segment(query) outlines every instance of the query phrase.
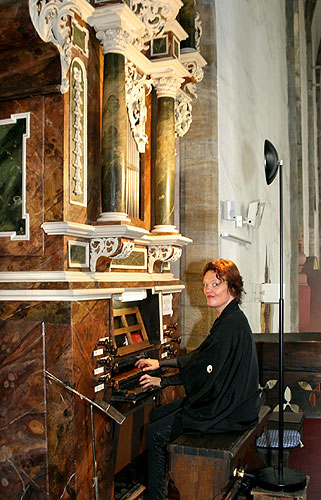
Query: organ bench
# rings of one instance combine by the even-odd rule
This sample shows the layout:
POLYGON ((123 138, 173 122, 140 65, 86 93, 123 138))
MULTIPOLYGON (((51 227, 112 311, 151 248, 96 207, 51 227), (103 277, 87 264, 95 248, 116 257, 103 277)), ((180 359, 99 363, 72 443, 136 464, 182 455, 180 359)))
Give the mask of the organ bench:
POLYGON ((255 428, 244 431, 235 431, 223 433, 182 435, 168 445, 169 457, 169 475, 179 495, 180 500, 222 500, 230 498, 236 480, 233 476, 233 470, 240 466, 249 471, 259 468, 263 465, 256 452, 256 440, 267 427, 268 417, 270 410, 266 405, 260 409, 259 422, 255 428))

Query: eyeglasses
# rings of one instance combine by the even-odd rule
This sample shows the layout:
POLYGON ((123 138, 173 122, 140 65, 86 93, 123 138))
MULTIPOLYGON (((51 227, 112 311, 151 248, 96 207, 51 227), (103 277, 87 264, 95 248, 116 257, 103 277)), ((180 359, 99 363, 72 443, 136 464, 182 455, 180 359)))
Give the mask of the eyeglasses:
POLYGON ((224 280, 222 280, 222 281, 218 283, 216 282, 207 283, 203 283, 203 287, 206 289, 210 287, 215 288, 219 287, 221 285, 226 281, 224 280))

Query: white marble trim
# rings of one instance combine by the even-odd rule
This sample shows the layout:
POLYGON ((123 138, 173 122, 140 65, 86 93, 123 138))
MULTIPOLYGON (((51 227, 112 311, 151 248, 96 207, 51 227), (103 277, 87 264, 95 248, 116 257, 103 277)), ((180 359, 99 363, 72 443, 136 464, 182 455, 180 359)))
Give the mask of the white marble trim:
POLYGON ((22 179, 22 217, 25 221, 25 235, 17 235, 15 231, 6 231, 0 232, 0 237, 10 237, 10 239, 14 241, 19 240, 30 240, 30 229, 29 214, 27 213, 26 202, 26 141, 30 136, 30 112, 25 113, 21 113, 13 114, 7 119, 0 120, 0 125, 11 124, 16 123, 18 119, 26 119, 26 131, 23 135, 22 142, 22 166, 21 164, 22 172, 21 171, 22 179))
POLYGON ((154 289, 155 293, 160 292, 167 292, 176 293, 174 292, 180 293, 185 289, 185 285, 181 284, 182 285, 165 285, 167 286, 159 285, 154 287, 154 289))
POLYGON ((87 268, 89 268, 89 242, 85 242, 79 241, 69 240, 68 243, 68 267, 87 268), (71 254, 73 245, 74 246, 80 246, 85 248, 85 261, 82 263, 78 262, 74 262, 73 263, 71 254))
POLYGON ((122 288, 111 288, 109 289, 92 289, 54 290, 45 290, 41 289, 31 290, 0 290, 0 300, 13 301, 24 301, 28 300, 37 301, 79 301, 88 300, 109 299, 115 294, 120 294, 125 290, 122 288))
MULTIPOLYGON (((9 301, 58 301, 67 301, 71 302, 76 301, 109 299, 115 296, 119 301, 124 293, 124 298, 126 297, 126 293, 133 293, 137 290, 133 288, 106 288, 102 289, 84 289, 62 290, 45 290, 41 289, 31 290, 0 290, 0 301, 4 300, 9 301)), ((153 294, 160 293, 180 293, 185 289, 185 285, 159 285, 150 287, 138 288, 139 291, 150 289, 153 294)))
POLYGON ((46 234, 51 235, 71 236, 81 238, 112 237, 122 237, 132 239, 137 243, 145 245, 168 244, 181 246, 185 246, 192 242, 193 240, 178 233, 176 234, 151 234, 145 229, 133 226, 125 225, 107 225, 95 226, 73 222, 61 221, 59 222, 46 222, 42 224, 42 228, 46 234))
POLYGON ((171 273, 151 273, 139 272, 135 273, 121 272, 94 272, 60 271, 9 271, 5 272, 0 272, 0 282, 5 283, 17 283, 26 282, 24 283, 39 282, 47 283, 54 282, 66 282, 73 283, 77 282, 81 283, 108 282, 133 282, 137 283, 144 282, 157 282, 172 281, 176 279, 171 273))
POLYGON ((80 25, 75 19, 73 19, 72 24, 72 41, 73 47, 74 47, 84 54, 84 55, 88 60, 89 56, 89 50, 88 46, 89 42, 89 31, 85 27, 80 25), (84 50, 80 47, 74 43, 73 38, 75 27, 74 29, 75 26, 78 30, 83 32, 85 37, 85 48, 84 50))
POLYGON ((44 222, 41 227, 47 235, 57 235, 70 236, 82 238, 105 237, 118 237, 137 238, 141 238, 148 234, 147 230, 138 227, 126 225, 107 225, 95 226, 73 222, 65 221, 58 222, 44 222))

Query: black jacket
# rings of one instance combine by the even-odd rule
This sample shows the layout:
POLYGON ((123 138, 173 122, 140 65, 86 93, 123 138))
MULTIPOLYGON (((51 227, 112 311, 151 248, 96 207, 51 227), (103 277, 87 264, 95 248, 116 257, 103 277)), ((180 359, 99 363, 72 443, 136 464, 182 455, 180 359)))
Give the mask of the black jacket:
POLYGON ((257 423, 260 406, 260 400, 258 390, 258 364, 255 344, 249 324, 244 314, 233 300, 215 321, 208 336, 198 348, 190 353, 177 358, 179 373, 167 379, 165 385, 181 383, 185 386, 186 396, 183 400, 181 416, 184 432, 221 432, 233 430, 242 430, 253 427, 257 423))

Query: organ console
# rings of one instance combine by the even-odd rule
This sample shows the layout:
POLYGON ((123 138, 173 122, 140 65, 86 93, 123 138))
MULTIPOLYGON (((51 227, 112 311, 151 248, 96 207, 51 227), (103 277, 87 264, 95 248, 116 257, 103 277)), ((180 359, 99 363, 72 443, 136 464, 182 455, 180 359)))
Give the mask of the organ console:
MULTIPOLYGON (((98 339, 93 349, 95 390, 99 393, 104 390, 104 396, 110 393, 110 402, 120 413, 126 417, 123 424, 114 426, 113 454, 114 458, 114 478, 115 498, 122 498, 121 494, 116 492, 119 483, 124 490, 124 485, 132 475, 128 473, 128 468, 132 470, 136 463, 144 457, 145 443, 144 431, 150 420, 150 414, 153 407, 176 397, 177 389, 169 388, 162 389, 153 387, 144 388, 138 383, 143 372, 135 366, 136 361, 142 357, 163 359, 167 357, 172 357, 178 355, 180 343, 178 320, 178 293, 173 294, 173 314, 163 314, 162 303, 162 294, 153 294, 149 291, 145 300, 131 302, 121 302, 114 299, 111 311, 111 327, 109 333, 98 339)), ((137 492, 143 488, 139 478, 126 488, 126 499, 137 498, 137 492)), ((164 367, 152 372, 156 377, 171 370, 164 367)))

